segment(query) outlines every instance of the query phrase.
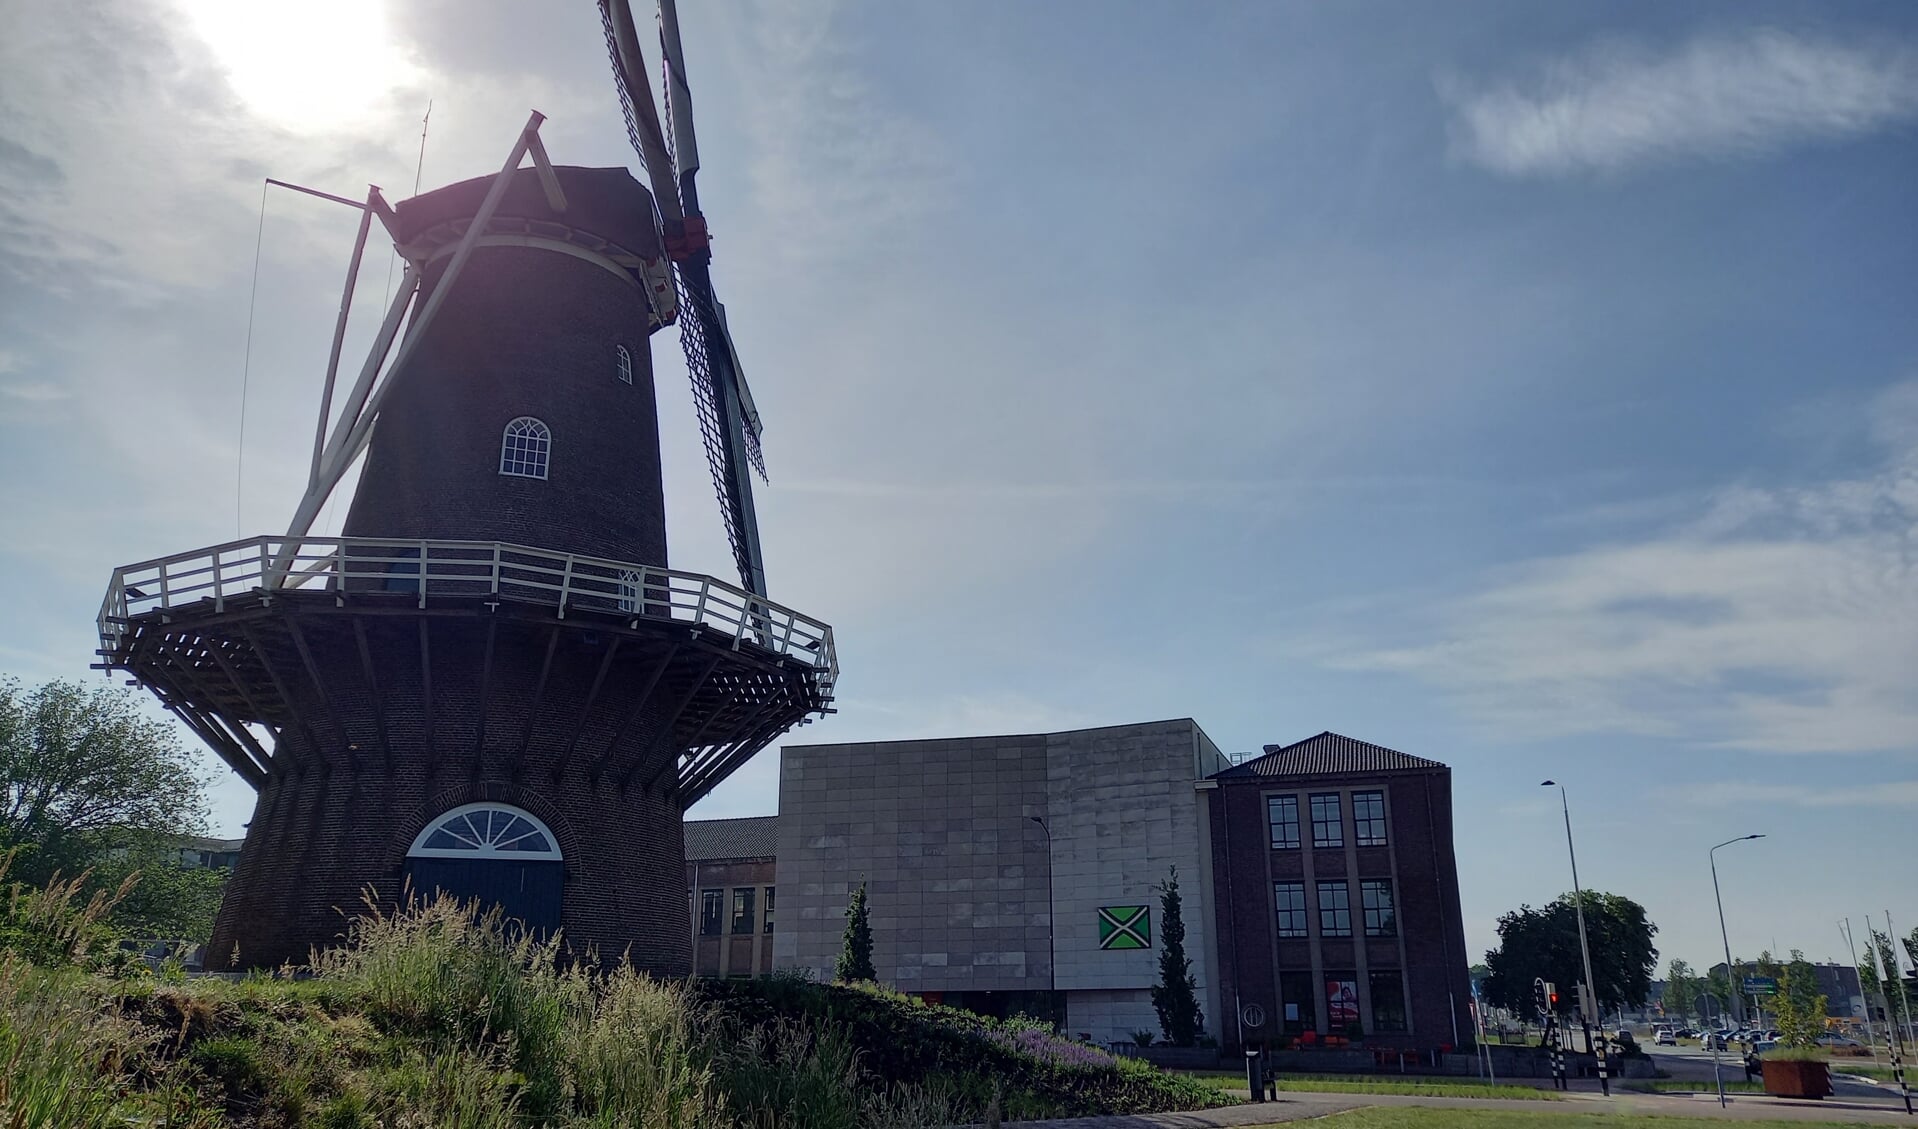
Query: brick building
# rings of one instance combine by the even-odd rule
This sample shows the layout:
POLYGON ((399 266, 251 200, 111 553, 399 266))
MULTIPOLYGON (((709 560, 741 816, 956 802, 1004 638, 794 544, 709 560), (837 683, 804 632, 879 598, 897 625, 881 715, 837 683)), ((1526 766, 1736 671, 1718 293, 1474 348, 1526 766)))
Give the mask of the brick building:
POLYGON ((773 967, 773 937, 776 903, 775 868, 778 816, 688 821, 683 825, 695 975, 713 977, 756 977, 768 975, 773 967))
POLYGON ((1291 745, 1267 747, 1266 755, 1212 775, 1205 785, 1210 816, 1213 910, 1219 942, 1219 990, 1235 1012, 1224 1035, 1229 1043, 1286 1035, 1312 1042, 1342 1035, 1356 1023, 1369 1044, 1425 1048, 1472 1043, 1468 975, 1453 847, 1450 769, 1439 763, 1328 732, 1291 745), (1252 1004, 1266 1019, 1261 1027, 1244 1023, 1252 1004))

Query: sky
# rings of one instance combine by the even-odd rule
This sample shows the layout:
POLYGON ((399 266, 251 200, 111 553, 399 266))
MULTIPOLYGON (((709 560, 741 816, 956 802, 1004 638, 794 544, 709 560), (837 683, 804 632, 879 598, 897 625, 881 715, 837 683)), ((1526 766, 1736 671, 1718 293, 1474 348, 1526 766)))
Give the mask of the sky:
MULTIPOLYGON (((1468 948, 1491 947, 1497 915, 1571 887, 1555 779, 1567 785, 1583 883, 1645 904, 1662 954, 1707 966, 1720 950, 1707 848, 1755 832, 1717 855, 1732 946, 1844 959, 1841 917, 1918 925, 1918 270, 1918 8, 1899 3, 948 3, 713 0, 682 12, 719 287, 764 421, 770 480, 757 495, 772 598, 833 623, 843 670, 836 715, 790 736, 803 743, 1047 730, 1189 716, 1234 754, 1331 730, 1451 764, 1468 948)), ((0 65, 0 674, 89 679, 95 613, 114 566, 285 528, 298 496, 356 213, 262 185, 267 175, 357 197, 375 182, 392 198, 497 169, 531 108, 558 163, 632 165, 592 3, 12 0, 0 65)), ((672 330, 654 338, 674 567, 731 572, 672 330)), ((692 811, 694 818, 774 812, 778 754, 770 748, 692 811)), ((392 277, 388 256, 367 256, 347 355, 363 353, 392 277)), ((238 834, 252 795, 207 755, 217 829, 238 834)))

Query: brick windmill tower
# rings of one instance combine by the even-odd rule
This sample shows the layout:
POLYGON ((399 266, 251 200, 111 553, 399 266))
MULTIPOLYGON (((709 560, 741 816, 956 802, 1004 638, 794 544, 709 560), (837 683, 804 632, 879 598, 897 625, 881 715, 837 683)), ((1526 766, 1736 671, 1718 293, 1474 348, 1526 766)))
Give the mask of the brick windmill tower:
POLYGON ((660 0, 672 140, 659 126, 627 0, 600 0, 623 106, 653 191, 623 170, 553 166, 532 115, 499 174, 452 184, 389 207, 376 187, 361 201, 328 197, 363 212, 324 385, 307 489, 288 530, 116 569, 100 615, 103 667, 130 672, 258 791, 257 806, 208 951, 209 968, 278 966, 335 940, 366 889, 390 905, 410 886, 493 902, 524 924, 665 975, 691 970, 681 830, 683 811, 786 729, 829 711, 836 668, 830 627, 767 599, 747 466, 758 463, 758 422, 707 273, 710 258, 693 183, 698 163, 672 0, 660 0), (675 323, 742 583, 668 568, 650 337, 675 323), (406 262, 405 279, 353 384, 336 405, 334 388, 354 278, 375 220, 406 262), (309 536, 314 520, 351 465, 365 461, 341 537, 309 536))

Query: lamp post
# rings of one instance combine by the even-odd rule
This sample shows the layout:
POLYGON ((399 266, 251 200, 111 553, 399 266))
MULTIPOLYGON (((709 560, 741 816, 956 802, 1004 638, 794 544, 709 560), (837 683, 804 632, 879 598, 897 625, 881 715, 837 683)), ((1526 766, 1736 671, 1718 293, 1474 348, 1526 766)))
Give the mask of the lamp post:
POLYGON ((1058 1013, 1056 961, 1056 911, 1053 903, 1052 842, 1049 827, 1044 819, 1035 815, 1028 818, 1039 825, 1045 835, 1047 859, 1046 869, 1048 913, 1048 971, 1049 975, 1048 1008, 1055 1032, 1063 1029, 1063 1022, 1058 1013))
MULTIPOLYGON (((1574 885, 1575 908, 1586 988, 1594 1005, 1598 1002, 1582 905, 1582 892, 1576 866, 1576 858, 1569 815, 1569 807, 1564 786, 1549 779, 1542 782, 1541 786, 1556 786, 1560 788, 1562 809, 1567 836, 1568 848, 1574 885)), ((1591 1051, 1590 1015, 1586 1012, 1582 998, 1579 1008, 1586 1037, 1587 1051, 1591 1051)))
POLYGON ((1742 1002, 1735 979, 1736 973, 1732 960, 1715 863, 1715 850, 1734 843, 1762 838, 1764 834, 1751 834, 1738 837, 1713 846, 1708 853, 1714 887, 1714 893, 1721 926, 1721 940, 1724 946, 1728 993, 1732 1000, 1735 1020, 1742 1021, 1742 1002))

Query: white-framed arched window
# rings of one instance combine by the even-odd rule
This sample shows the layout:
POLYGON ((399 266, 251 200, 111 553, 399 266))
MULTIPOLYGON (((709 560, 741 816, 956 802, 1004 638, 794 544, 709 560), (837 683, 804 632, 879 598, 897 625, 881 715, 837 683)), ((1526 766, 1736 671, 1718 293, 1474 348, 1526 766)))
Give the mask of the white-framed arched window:
POLYGON ((508 422, 503 434, 499 474, 544 479, 548 477, 548 467, 551 444, 551 432, 543 422, 530 416, 523 416, 508 422))
POLYGON ((616 350, 617 376, 623 383, 632 384, 633 380, 632 360, 628 349, 623 345, 618 345, 616 350))
POLYGON ((499 857, 519 860, 562 859, 557 838, 545 824, 530 813, 508 805, 492 802, 479 802, 456 807, 430 822, 415 839, 408 853, 409 857, 470 858, 499 857))
POLYGON ((636 613, 640 611, 642 603, 642 575, 640 571, 628 569, 620 572, 617 584, 618 595, 617 606, 621 612, 636 613))

